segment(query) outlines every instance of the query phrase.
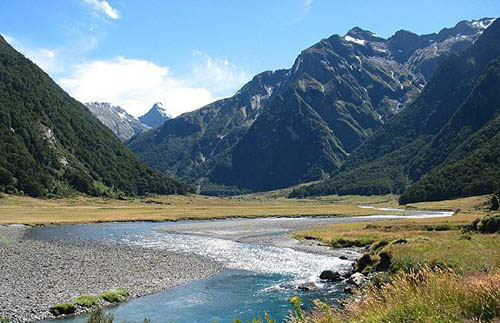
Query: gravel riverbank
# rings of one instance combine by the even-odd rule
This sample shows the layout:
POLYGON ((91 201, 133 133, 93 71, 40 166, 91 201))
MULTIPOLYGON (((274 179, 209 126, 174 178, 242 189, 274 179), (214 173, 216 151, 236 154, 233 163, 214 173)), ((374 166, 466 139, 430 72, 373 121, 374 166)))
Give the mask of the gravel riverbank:
POLYGON ((106 245, 87 241, 67 243, 61 241, 51 242, 26 239, 27 228, 20 226, 0 226, 0 317, 5 316, 11 318, 13 322, 28 322, 53 317, 49 311, 50 307, 56 304, 70 302, 78 296, 89 294, 95 295, 118 288, 127 288, 132 298, 175 287, 187 282, 207 277, 222 271, 222 266, 200 257, 163 251, 123 245, 106 245))

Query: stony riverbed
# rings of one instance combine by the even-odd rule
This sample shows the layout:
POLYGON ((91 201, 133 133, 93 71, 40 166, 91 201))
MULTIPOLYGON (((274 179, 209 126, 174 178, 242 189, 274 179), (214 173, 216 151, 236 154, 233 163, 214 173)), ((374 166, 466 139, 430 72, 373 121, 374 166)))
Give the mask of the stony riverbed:
POLYGON ((52 242, 32 240, 26 237, 27 228, 20 226, 0 226, 0 316, 6 316, 17 322, 33 321, 51 317, 49 310, 51 306, 60 303, 70 302, 76 297, 87 294, 95 295, 118 288, 126 288, 132 297, 136 297, 175 287, 186 282, 210 276, 223 270, 222 266, 201 257, 164 251, 124 245, 106 245, 93 242, 72 242, 56 241, 52 242))

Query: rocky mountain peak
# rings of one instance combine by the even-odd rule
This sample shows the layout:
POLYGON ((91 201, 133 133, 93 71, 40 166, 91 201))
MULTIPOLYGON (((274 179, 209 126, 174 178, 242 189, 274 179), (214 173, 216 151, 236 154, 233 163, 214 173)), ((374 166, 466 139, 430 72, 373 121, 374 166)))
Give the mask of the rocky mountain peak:
POLYGON ((171 115, 167 111, 167 109, 162 102, 156 102, 147 113, 138 118, 142 123, 151 128, 154 128, 163 124, 167 120, 171 119, 171 115))
POLYGON ((375 42, 380 41, 384 41, 384 39, 380 37, 376 34, 370 31, 363 29, 359 27, 355 27, 350 30, 347 33, 344 37, 345 40, 353 39, 365 41, 373 41, 375 42))

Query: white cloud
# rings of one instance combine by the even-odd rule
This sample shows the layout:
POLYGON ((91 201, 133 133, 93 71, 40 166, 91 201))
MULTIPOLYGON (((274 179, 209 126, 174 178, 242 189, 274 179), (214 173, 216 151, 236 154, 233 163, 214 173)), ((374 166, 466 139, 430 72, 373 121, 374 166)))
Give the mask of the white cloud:
POLYGON ((192 66, 192 70, 188 78, 188 83, 194 86, 200 86, 208 88, 213 92, 215 96, 219 97, 231 95, 243 84, 247 82, 252 77, 248 72, 226 59, 221 59, 212 57, 200 51, 194 51, 193 55, 197 62, 192 66))
POLYGON ((54 49, 34 47, 7 35, 3 35, 7 41, 49 74, 71 95, 82 102, 95 101, 110 102, 121 106, 133 115, 138 116, 144 113, 156 102, 160 101, 164 103, 170 114, 174 116, 199 108, 220 98, 231 96, 246 82, 251 78, 251 74, 228 60, 213 57, 199 51, 193 52, 192 62, 187 72, 182 75, 174 75, 167 66, 162 66, 146 60, 118 57, 108 60, 83 61, 82 55, 97 46, 97 40, 93 37, 82 38, 71 46, 54 49))
POLYGON ((111 60, 100 60, 77 65, 71 75, 59 80, 59 84, 77 99, 83 102, 94 101, 110 102, 121 106, 133 115, 138 116, 147 111, 154 102, 161 101, 166 105, 168 112, 175 116, 202 106, 211 102, 215 99, 207 88, 190 86, 187 82, 173 76, 167 67, 161 66, 146 60, 131 59, 123 57, 118 57, 111 60))
POLYGON ((115 20, 120 18, 120 12, 111 6, 108 1, 102 0, 82 0, 86 3, 92 6, 94 10, 98 11, 103 13, 108 17, 115 20))

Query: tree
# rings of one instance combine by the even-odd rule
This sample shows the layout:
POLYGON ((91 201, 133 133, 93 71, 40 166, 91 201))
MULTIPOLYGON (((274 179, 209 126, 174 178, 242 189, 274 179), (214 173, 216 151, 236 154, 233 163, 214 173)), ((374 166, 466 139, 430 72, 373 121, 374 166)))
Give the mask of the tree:
POLYGON ((497 195, 493 195, 491 202, 491 210, 496 211, 498 210, 500 205, 499 204, 498 196, 497 195))

